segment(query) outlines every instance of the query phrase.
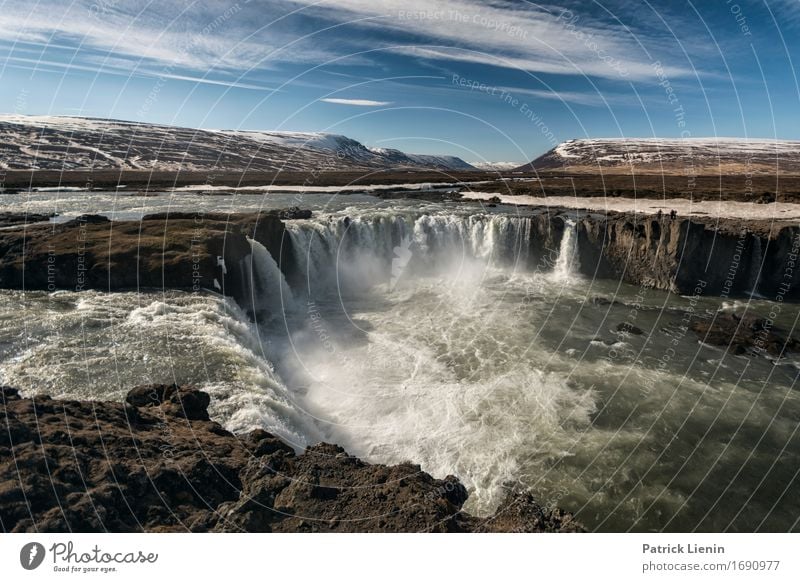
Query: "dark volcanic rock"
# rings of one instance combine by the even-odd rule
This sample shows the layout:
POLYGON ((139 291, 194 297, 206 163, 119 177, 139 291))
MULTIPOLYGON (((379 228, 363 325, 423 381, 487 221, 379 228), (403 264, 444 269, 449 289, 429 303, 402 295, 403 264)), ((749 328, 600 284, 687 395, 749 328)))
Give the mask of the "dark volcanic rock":
POLYGON ((370 465, 348 454, 340 447, 324 443, 308 447, 301 456, 276 437, 260 429, 237 437, 207 418, 208 395, 195 389, 173 385, 151 385, 131 389, 124 403, 64 401, 42 397, 21 399, 15 389, 3 387, 0 393, 0 527, 5 532, 160 531, 362 532, 583 531, 568 513, 541 508, 529 494, 511 494, 492 517, 480 518, 460 512, 468 492, 454 476, 439 480, 421 471, 419 466, 406 463, 395 466, 370 465))
POLYGON ((598 296, 594 296, 590 300, 593 305, 601 307, 606 306, 616 306, 622 303, 614 299, 608 299, 604 297, 598 296))
POLYGON ((583 527, 573 519, 572 515, 559 509, 547 510, 537 504, 530 493, 523 493, 509 494, 492 517, 474 521, 474 532, 524 532, 528 531, 551 532, 571 532, 575 533, 583 531, 583 527), (520 529, 520 524, 524 524, 524 529, 520 529))
POLYGON ((623 322, 617 325, 616 330, 619 332, 625 333, 633 335, 641 335, 645 332, 641 329, 628 322, 623 322))
MULTIPOLYGON (((192 290, 211 289, 235 298, 245 310, 255 314, 260 306, 251 303, 257 294, 249 293, 251 247, 248 237, 267 248, 291 286, 303 286, 305 273, 298 273, 291 240, 281 219, 307 219, 312 212, 293 207, 287 210, 237 214, 178 212, 147 215, 140 221, 109 221, 103 216, 85 215, 66 223, 22 225, 0 230, 0 288, 40 290, 73 289, 111 290, 149 288, 192 290)), ((756 287, 762 295, 782 301, 800 300, 800 227, 751 221, 719 220, 712 223, 615 213, 582 215, 576 225, 580 272, 590 278, 608 278, 687 295, 747 295, 756 287)), ((565 228, 565 215, 574 218, 575 213, 549 209, 532 215, 527 248, 516 249, 528 259, 527 268, 546 273, 556 263, 565 228)), ((404 192, 403 197, 419 194, 442 200, 446 193, 404 192)), ((602 299, 592 300, 600 306, 602 299)))
POLYGON ((136 387, 127 394, 125 401, 130 405, 139 408, 156 407, 169 408, 169 412, 176 416, 182 416, 190 420, 209 420, 207 409, 211 399, 207 393, 194 390, 183 390, 176 384, 166 385, 154 384, 154 385, 136 387))
POLYGON ((63 223, 63 226, 79 226, 82 224, 102 224, 109 223, 110 219, 106 216, 93 214, 83 214, 76 218, 63 223))
POLYGON ((145 288, 177 289, 191 291, 214 290, 242 301, 248 296, 246 271, 242 267, 251 252, 248 236, 263 244, 274 257, 291 256, 291 243, 276 212, 241 214, 189 213, 154 214, 146 216, 140 221, 109 221, 105 216, 85 215, 61 224, 37 224, 0 231, 0 288, 54 291, 58 289, 82 290, 91 289, 108 291, 145 288))
POLYGON ((54 214, 19 213, 9 212, 0 212, 0 227, 14 226, 18 225, 31 224, 42 222, 48 222, 50 218, 57 216, 54 214))
POLYGON ((762 354, 766 353, 773 356, 781 356, 788 352, 800 352, 800 342, 782 331, 773 327, 768 320, 750 315, 740 316, 730 313, 718 314, 711 320, 702 320, 692 323, 691 328, 702 341, 711 345, 726 347, 729 352, 738 355, 748 353, 762 354))
POLYGON ((800 300, 800 271, 797 267, 800 250, 800 227, 779 223, 767 224, 763 221, 744 221, 732 219, 717 219, 705 221, 698 219, 679 219, 610 212, 602 215, 593 214, 580 219, 577 228, 581 273, 596 278, 611 278, 642 286, 671 291, 685 295, 724 296, 748 296, 755 287, 762 295, 779 300, 800 300))
POLYGON ((300 207, 292 207, 285 210, 280 211, 278 215, 280 219, 307 219, 311 218, 312 214, 312 210, 302 209, 298 208, 300 207))

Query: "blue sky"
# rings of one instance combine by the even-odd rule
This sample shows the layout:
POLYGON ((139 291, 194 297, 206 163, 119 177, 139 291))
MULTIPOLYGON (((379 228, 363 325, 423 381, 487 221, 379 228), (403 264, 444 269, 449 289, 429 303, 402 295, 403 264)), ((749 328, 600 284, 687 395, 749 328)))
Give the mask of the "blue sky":
POLYGON ((0 8, 0 113, 80 115, 210 128, 326 131, 345 134, 371 146, 394 147, 417 153, 450 153, 471 161, 527 161, 566 139, 583 137, 718 136, 800 139, 800 90, 794 66, 800 63, 800 2, 796 0, 720 0, 672 1, 624 0, 540 3, 496 0, 342 0, 311 3, 286 0, 215 1, 63 0, 7 1, 0 8))

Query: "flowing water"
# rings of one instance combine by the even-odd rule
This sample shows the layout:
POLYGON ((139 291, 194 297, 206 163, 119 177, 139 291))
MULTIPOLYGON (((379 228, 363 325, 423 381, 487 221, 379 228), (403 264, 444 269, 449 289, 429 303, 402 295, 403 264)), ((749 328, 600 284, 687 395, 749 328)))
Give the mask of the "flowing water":
MULTIPOLYGON (((531 221, 523 215, 444 205, 325 197, 313 219, 287 222, 300 275, 287 282, 266 249, 253 241, 248 270, 255 314, 252 320, 232 302, 215 296, 177 293, 3 293, 0 300, 0 380, 26 391, 71 397, 119 399, 130 386, 146 382, 193 382, 212 393, 212 416, 237 433, 263 426, 300 448, 319 439, 335 442, 369 461, 391 463, 410 460, 436 476, 458 475, 471 492, 467 510, 490 513, 510 488, 531 487, 541 502, 571 510, 591 529, 610 530, 797 530, 800 402, 796 388, 800 362, 733 355, 700 343, 686 325, 690 315, 709 317, 724 310, 768 316, 776 307, 766 300, 733 301, 681 296, 580 276, 575 225, 568 221, 559 246, 543 257, 530 254, 531 221), (643 330, 641 336, 616 331, 624 321, 643 330)), ((800 310, 785 303, 774 325, 792 329, 800 310)))
POLYGON ((762 297, 758 290, 758 283, 761 277, 761 271, 763 267, 763 263, 764 259, 760 237, 754 237, 749 277, 749 283, 750 295, 757 298, 762 297))

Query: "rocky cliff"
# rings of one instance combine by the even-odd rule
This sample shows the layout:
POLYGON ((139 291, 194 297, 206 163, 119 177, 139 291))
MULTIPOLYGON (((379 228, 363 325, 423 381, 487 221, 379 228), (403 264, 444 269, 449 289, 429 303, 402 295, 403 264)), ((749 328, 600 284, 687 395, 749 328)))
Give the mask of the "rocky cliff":
MULTIPOLYGON (((693 296, 699 286, 704 296, 748 296, 754 291, 768 299, 783 301, 800 300, 800 226, 755 221, 686 219, 617 213, 594 214, 580 216, 575 222, 581 273, 588 277, 617 280, 693 296)), ((568 217, 575 218, 575 211, 555 210, 533 217, 531 253, 535 260, 551 258, 558 252, 568 217)))
MULTIPOLYGON (((0 230, 0 288, 35 290, 80 289, 115 290, 145 288, 164 288, 190 290, 212 290, 234 297, 245 309, 251 311, 251 239, 263 244, 290 282, 298 280, 291 241, 281 219, 310 217, 310 212, 295 209, 291 211, 238 214, 202 214, 180 213, 149 215, 138 221, 112 221, 100 216, 85 216, 60 224, 20 224, 0 230)), ((591 278, 612 279, 692 296, 700 288, 704 296, 749 296, 752 291, 772 300, 793 301, 800 299, 800 226, 760 221, 685 219, 621 213, 583 213, 577 217, 574 210, 552 209, 533 216, 530 243, 531 268, 547 272, 556 260, 568 219, 575 224, 581 274, 591 278)))
POLYGON ((0 287, 11 289, 44 290, 82 290, 91 289, 111 291, 147 288, 196 291, 213 290, 233 297, 246 305, 249 286, 244 265, 251 253, 249 238, 259 241, 279 261, 291 251, 291 241, 285 234, 280 212, 222 214, 180 213, 147 215, 140 221, 110 221, 103 216, 87 215, 62 223, 46 223, 24 224, 0 231, 0 287))
POLYGON ((313 445, 299 456, 288 445, 261 429, 235 436, 208 418, 209 395, 191 388, 166 384, 139 387, 128 393, 125 402, 60 401, 44 396, 23 399, 14 388, 0 388, 0 525, 2 532, 190 531, 247 532, 577 532, 583 529, 568 513, 539 506, 528 493, 510 494, 494 515, 482 519, 460 511, 468 493, 456 478, 435 479, 410 462, 396 466, 370 465, 332 444, 313 445))
MULTIPOLYGON (((60 224, 20 224, 0 230, 0 288, 42 290, 71 289, 119 290, 123 289, 158 288, 217 291, 235 298, 244 308, 251 311, 251 238, 266 247, 290 283, 298 279, 291 240, 281 219, 309 217, 311 213, 295 209, 291 211, 238 214, 202 214, 180 213, 149 215, 138 221, 112 221, 100 216, 85 216, 60 224)), ((768 299, 791 302, 800 299, 800 226, 760 221, 686 219, 608 212, 576 215, 574 210, 552 209, 533 216, 530 243, 531 268, 547 272, 557 258, 568 219, 575 224, 581 274, 591 278, 611 279, 691 295, 699 288, 704 296, 748 296, 754 291, 768 299)))

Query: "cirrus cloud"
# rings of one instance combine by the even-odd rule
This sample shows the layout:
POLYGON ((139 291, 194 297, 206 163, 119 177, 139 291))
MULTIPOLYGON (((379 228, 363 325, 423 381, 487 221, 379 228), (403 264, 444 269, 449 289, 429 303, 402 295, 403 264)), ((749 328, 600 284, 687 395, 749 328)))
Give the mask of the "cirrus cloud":
POLYGON ((368 100, 369 99, 354 99, 332 98, 324 98, 319 101, 328 103, 344 105, 367 107, 374 107, 387 106, 392 104, 392 102, 368 100))

